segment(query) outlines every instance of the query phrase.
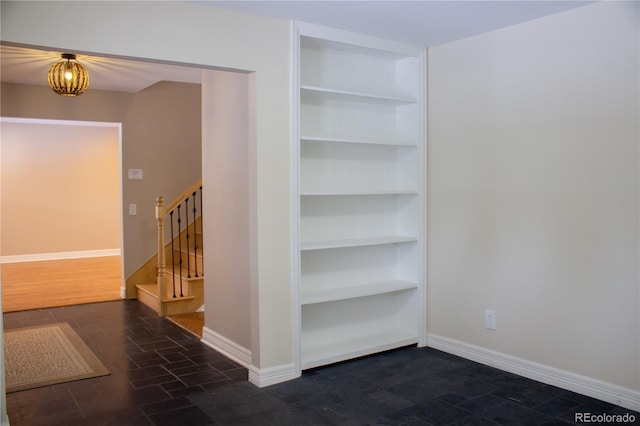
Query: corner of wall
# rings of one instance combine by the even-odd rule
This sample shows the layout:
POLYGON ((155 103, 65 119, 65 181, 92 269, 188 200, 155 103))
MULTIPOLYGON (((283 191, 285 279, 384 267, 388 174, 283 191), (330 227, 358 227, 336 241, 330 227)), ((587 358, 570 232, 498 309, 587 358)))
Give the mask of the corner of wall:
POLYGON ((249 382, 250 382, 260 388, 269 386, 290 380, 300 377, 300 373, 296 370, 295 365, 292 363, 273 367, 261 369, 252 365, 249 368, 249 382))
POLYGON ((429 347, 505 371, 544 383, 611 403, 631 410, 640 411, 640 392, 635 390, 616 385, 567 371, 555 368, 474 345, 460 341, 436 335, 428 334, 427 343, 429 347))
POLYGON ((223 336, 205 326, 203 329, 201 342, 213 349, 222 354, 246 368, 249 368, 252 362, 252 355, 250 350, 223 336))

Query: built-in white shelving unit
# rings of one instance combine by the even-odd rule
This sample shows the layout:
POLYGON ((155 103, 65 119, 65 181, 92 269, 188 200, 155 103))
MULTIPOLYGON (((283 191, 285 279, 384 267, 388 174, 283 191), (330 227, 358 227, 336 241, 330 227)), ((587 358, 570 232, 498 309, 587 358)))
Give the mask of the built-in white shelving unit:
POLYGON ((425 284, 425 185, 425 51, 421 48, 301 23, 298 27, 298 92, 296 164, 297 176, 296 223, 297 271, 299 358, 300 369, 305 369, 410 344, 425 345, 425 284))

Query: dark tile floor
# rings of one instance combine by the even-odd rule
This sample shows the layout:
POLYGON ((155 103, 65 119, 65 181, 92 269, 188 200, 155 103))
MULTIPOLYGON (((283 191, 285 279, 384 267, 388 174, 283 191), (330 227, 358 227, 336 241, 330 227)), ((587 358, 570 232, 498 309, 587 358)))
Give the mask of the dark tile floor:
POLYGON ((405 425, 539 425, 574 424, 576 413, 632 414, 639 424, 640 414, 609 404, 504 372, 431 349, 405 348, 306 372, 299 379, 260 389, 247 382, 247 370, 202 344, 194 337, 135 301, 118 301, 4 314, 4 329, 58 322, 69 322, 112 374, 106 376, 7 394, 7 407, 11 425, 186 425, 405 425))

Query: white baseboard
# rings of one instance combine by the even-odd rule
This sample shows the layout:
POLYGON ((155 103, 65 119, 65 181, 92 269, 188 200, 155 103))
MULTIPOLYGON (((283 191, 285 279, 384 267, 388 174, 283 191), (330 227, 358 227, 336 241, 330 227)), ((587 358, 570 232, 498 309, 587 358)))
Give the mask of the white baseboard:
POLYGON ((296 371, 294 364, 293 363, 284 365, 261 369, 252 365, 249 368, 249 381, 260 388, 291 380, 300 377, 300 373, 296 371))
POLYGON ((631 410, 640 411, 640 391, 623 387, 527 360, 515 357, 456 340, 430 334, 427 337, 427 346, 468 359, 544 383, 611 403, 631 410))
POLYGON ((60 260, 85 258, 100 257, 117 256, 121 255, 121 249, 115 249, 89 250, 81 251, 46 253, 42 253, 23 255, 0 256, 0 264, 9 263, 16 263, 38 261, 60 260))
POLYGON ((297 378, 301 375, 296 370, 294 364, 290 364, 269 368, 261 369, 251 364, 252 360, 251 351, 222 336, 209 328, 203 327, 201 342, 236 362, 249 370, 249 382, 259 387, 264 387, 297 378))
POLYGON ((236 362, 246 368, 248 368, 251 364, 252 356, 250 350, 241 346, 225 337, 206 327, 203 327, 201 342, 236 362))

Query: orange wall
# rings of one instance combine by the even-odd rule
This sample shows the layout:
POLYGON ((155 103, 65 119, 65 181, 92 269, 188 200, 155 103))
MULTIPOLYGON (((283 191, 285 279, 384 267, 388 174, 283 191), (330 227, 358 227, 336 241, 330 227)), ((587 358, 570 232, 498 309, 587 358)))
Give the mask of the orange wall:
POLYGON ((44 121, 28 123, 24 122, 3 122, 1 126, 1 167, 0 171, 2 220, 1 255, 7 256, 94 250, 118 249, 121 245, 120 228, 119 128, 115 126, 64 125, 44 121))

